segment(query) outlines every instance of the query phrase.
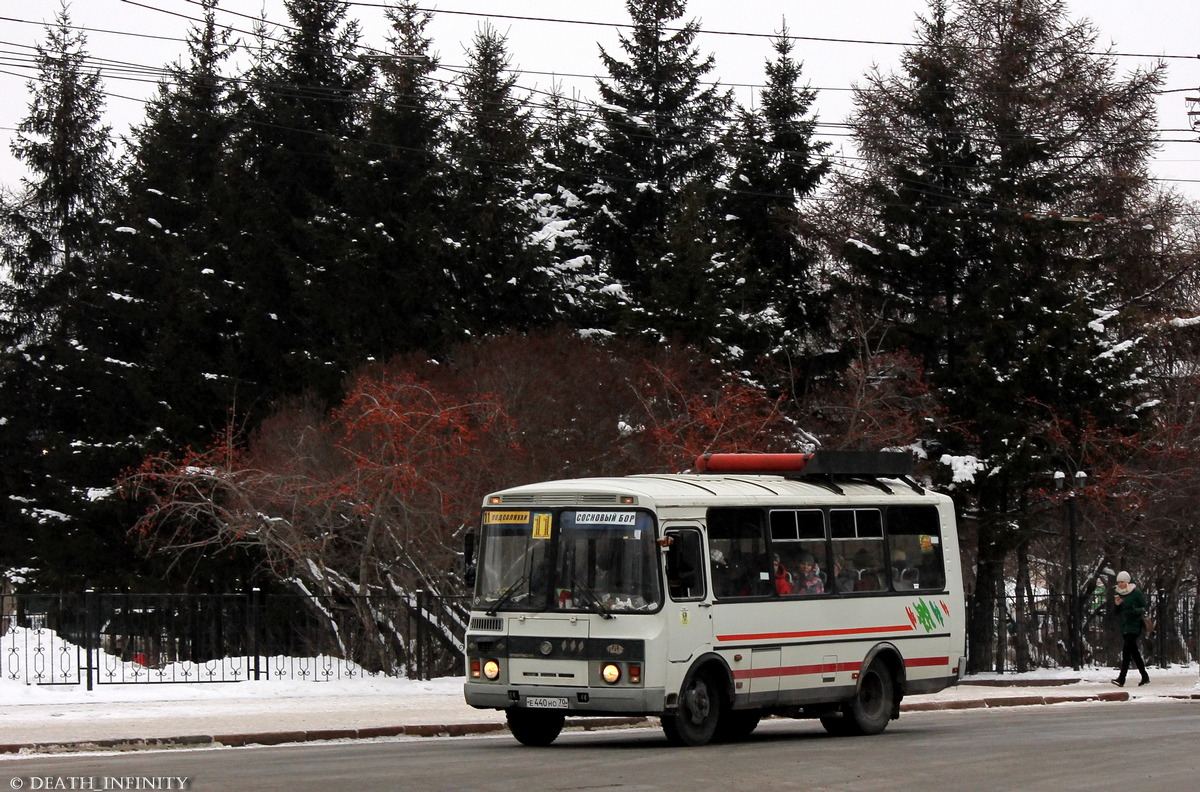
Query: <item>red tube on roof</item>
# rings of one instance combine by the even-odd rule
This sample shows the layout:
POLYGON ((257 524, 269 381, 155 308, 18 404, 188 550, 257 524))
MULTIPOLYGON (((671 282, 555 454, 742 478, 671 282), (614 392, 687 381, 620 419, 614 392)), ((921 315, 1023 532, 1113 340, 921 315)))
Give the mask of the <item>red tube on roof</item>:
POLYGON ((722 473, 799 473, 813 456, 809 454, 795 453, 757 454, 717 453, 700 455, 696 461, 696 468, 699 472, 722 473))

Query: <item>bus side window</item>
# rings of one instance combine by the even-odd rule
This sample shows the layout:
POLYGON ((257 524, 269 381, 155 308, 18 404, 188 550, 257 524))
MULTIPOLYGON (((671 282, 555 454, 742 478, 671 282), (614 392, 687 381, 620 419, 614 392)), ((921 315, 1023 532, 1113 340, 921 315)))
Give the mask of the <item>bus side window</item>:
POLYGON ((769 596, 774 590, 770 560, 767 552, 763 527, 764 517, 762 510, 755 508, 713 508, 708 510, 707 518, 714 592, 718 598, 751 597, 769 596))
POLYGON ((892 556, 891 570, 893 586, 898 590, 942 590, 945 586, 945 573, 940 532, 940 518, 935 506, 901 506, 888 509, 888 540, 892 556))
POLYGON ((669 594, 673 600, 687 600, 704 598, 705 593, 703 548, 699 531, 694 529, 684 529, 667 532, 672 541, 666 554, 666 564, 669 594))
POLYGON ((772 557, 775 564, 776 592, 783 596, 829 593, 833 590, 827 553, 824 513, 818 509, 783 509, 771 511, 769 517, 772 557))
POLYGON ((849 569, 843 573, 844 586, 848 588, 853 581, 853 591, 877 592, 887 589, 888 585, 881 511, 874 508, 858 509, 831 509, 829 515, 831 536, 835 547, 835 553, 845 558, 849 569))

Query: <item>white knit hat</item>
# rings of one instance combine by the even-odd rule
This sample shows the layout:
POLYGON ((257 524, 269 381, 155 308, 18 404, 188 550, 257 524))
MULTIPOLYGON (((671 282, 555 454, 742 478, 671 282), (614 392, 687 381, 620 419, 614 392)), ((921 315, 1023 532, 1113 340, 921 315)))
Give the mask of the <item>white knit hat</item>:
POLYGON ((1130 582, 1131 578, 1127 571, 1122 571, 1118 573, 1117 578, 1116 578, 1118 585, 1128 584, 1130 582))

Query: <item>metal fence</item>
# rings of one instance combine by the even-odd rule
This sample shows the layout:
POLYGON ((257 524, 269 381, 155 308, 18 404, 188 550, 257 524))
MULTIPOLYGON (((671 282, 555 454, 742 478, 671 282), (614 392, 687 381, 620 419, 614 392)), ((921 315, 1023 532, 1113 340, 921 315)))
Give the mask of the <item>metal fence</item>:
MULTIPOLYGON (((991 614, 997 640, 988 650, 989 656, 973 666, 991 668, 998 672, 1020 672, 1038 668, 1117 667, 1121 660, 1122 639, 1111 604, 1104 601, 1089 602, 1064 596, 1010 597, 1004 599, 1003 611, 991 614)), ((1155 631, 1141 638, 1140 648, 1147 664, 1166 667, 1172 664, 1189 664, 1198 661, 1197 636, 1200 631, 1200 609, 1195 593, 1172 598, 1160 590, 1148 593, 1148 614, 1156 623, 1155 631)), ((968 646, 968 653, 981 649, 968 646)))
POLYGON ((257 590, 234 595, 93 593, 0 595, 0 678, 38 685, 94 685, 258 681, 281 679, 316 682, 379 675, 427 678, 462 672, 461 635, 447 640, 444 614, 465 608, 460 598, 437 597, 421 591, 409 596, 357 598, 270 594, 257 590))
MULTIPOLYGON (((244 593, 217 595, 155 595, 88 592, 76 594, 0 596, 0 678, 38 685, 88 685, 261 681, 282 679, 314 682, 382 675, 424 679, 462 673, 463 620, 446 615, 465 615, 465 601, 417 592, 411 596, 352 598, 269 594, 256 590, 244 593)), ((992 647, 967 649, 990 654, 982 666, 1004 672, 1049 668, 1115 666, 1120 661, 1121 641, 1110 606, 1074 602, 1078 615, 1074 621, 1065 597, 1008 598, 992 616, 996 639, 992 647)), ((1196 595, 1173 599, 1154 591, 1149 597, 1158 628, 1141 643, 1147 663, 1158 665, 1196 662, 1199 610, 1196 595)))

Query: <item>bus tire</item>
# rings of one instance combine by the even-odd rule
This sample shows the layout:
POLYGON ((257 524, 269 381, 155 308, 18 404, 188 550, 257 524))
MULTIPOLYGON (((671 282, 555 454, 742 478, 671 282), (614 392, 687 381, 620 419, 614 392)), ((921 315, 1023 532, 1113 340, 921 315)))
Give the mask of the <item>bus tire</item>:
POLYGON ((820 716, 820 722, 828 734, 835 736, 849 736, 857 734, 855 724, 849 715, 842 712, 820 716))
POLYGON ((831 730, 829 724, 822 722, 828 732, 838 734, 872 735, 882 733, 890 721, 894 702, 895 683, 890 670, 885 663, 877 659, 871 662, 860 678, 856 695, 844 708, 843 716, 835 727, 838 731, 831 730))
POLYGON ((514 737, 522 744, 536 747, 547 746, 553 743, 564 727, 565 715, 561 712, 525 709, 521 708, 511 708, 506 711, 507 724, 514 737))
POLYGON ((757 727, 761 719, 761 713, 754 710, 726 710, 718 723, 717 729, 713 741, 722 742, 735 742, 744 740, 750 736, 757 727))
POLYGON ((691 676, 681 691, 677 709, 662 716, 662 728, 669 741, 676 745, 697 746, 708 744, 714 738, 721 718, 723 703, 721 690, 710 673, 702 671, 691 676))

